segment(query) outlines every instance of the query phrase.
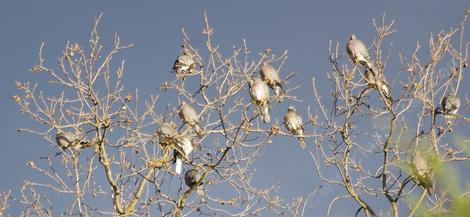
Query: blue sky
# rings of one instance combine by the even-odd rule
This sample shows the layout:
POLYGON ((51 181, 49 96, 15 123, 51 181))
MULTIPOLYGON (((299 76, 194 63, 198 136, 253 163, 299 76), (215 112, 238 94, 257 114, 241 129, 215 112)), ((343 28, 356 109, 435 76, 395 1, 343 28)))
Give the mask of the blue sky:
MULTIPOLYGON (((339 41, 343 47, 352 32, 368 44, 373 40, 372 18, 381 19, 385 13, 387 20, 394 20, 397 31, 385 44, 393 44, 392 54, 396 63, 389 66, 397 68, 397 59, 399 53, 409 56, 415 49, 416 41, 427 42, 430 32, 438 33, 458 24, 469 4, 466 0, 443 1, 439 0, 356 1, 342 0, 320 1, 283 1, 279 0, 247 1, 129 1, 34 1, 4 1, 0 3, 0 66, 1 74, 0 95, 2 104, 1 121, 1 132, 0 173, 3 174, 0 183, 0 192, 11 188, 16 195, 20 183, 25 179, 34 179, 37 175, 25 165, 28 160, 50 155, 52 149, 40 138, 34 135, 16 132, 18 128, 31 126, 32 122, 20 112, 11 97, 17 93, 14 81, 46 82, 45 77, 27 70, 37 63, 38 51, 41 42, 45 42, 46 64, 54 66, 67 40, 87 43, 93 19, 101 13, 105 13, 100 26, 101 38, 111 47, 113 33, 118 31, 124 43, 133 43, 134 47, 121 53, 119 57, 126 59, 126 87, 129 91, 138 88, 143 97, 156 92, 162 81, 173 77, 169 72, 175 56, 179 54, 182 40, 181 28, 184 27, 194 43, 202 47, 205 39, 201 34, 203 27, 203 12, 207 12, 211 24, 215 31, 216 43, 221 45, 221 50, 228 53, 235 44, 238 48, 244 38, 254 54, 269 47, 278 53, 289 50, 289 57, 284 71, 298 73, 293 82, 303 86, 294 93, 312 106, 311 85, 312 76, 323 82, 330 67, 327 60, 329 40, 339 41)), ((275 144, 266 151, 267 158, 259 160, 260 176, 272 180, 282 180, 284 193, 290 197, 303 192, 305 188, 313 189, 321 184, 317 182, 308 153, 280 144, 275 144), (279 168, 284 168, 284 173, 278 173, 279 168)), ((319 208, 323 216, 326 209, 325 203, 315 199, 309 210, 319 208)), ((14 214, 20 211, 12 207, 7 212, 14 214)), ((469 93, 469 87, 464 87, 463 93, 469 93)), ((298 110, 306 111, 306 105, 298 110)))

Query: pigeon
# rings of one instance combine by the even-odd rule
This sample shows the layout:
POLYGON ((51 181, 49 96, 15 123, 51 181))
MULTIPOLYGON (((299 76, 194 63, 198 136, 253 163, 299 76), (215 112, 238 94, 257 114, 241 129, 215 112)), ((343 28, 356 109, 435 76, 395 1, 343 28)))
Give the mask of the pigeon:
POLYGON ((180 117, 182 121, 190 127, 194 129, 199 136, 203 135, 203 131, 199 124, 199 116, 194 109, 189 104, 184 101, 182 101, 178 110, 179 117, 180 117))
POLYGON ((88 141, 84 140, 82 135, 78 132, 74 133, 69 131, 63 131, 59 129, 57 134, 56 135, 56 140, 58 145, 64 150, 70 148, 74 150, 78 150, 82 148, 87 144, 88 144, 88 141))
POLYGON ((157 135, 159 142, 162 147, 169 147, 174 149, 175 165, 176 163, 175 170, 178 175, 181 174, 183 161, 188 161, 189 154, 193 151, 193 146, 192 142, 191 137, 187 135, 183 136, 178 133, 176 126, 173 122, 168 123, 164 122, 166 123, 161 124, 157 131, 157 135))
POLYGON ((205 198, 205 191, 202 184, 203 184, 203 180, 201 180, 203 175, 202 171, 199 170, 195 168, 188 170, 185 174, 185 182, 188 187, 192 190, 195 190, 202 202, 204 202, 205 198))
POLYGON ((428 166, 426 159, 424 158, 419 150, 416 150, 416 151, 412 159, 411 165, 412 171, 412 177, 415 182, 426 190, 427 190, 428 194, 432 195, 433 193, 433 189, 432 172, 430 168, 428 166))
POLYGON ((263 121, 265 123, 269 123, 270 121, 269 106, 269 89, 267 84, 259 77, 256 77, 249 79, 249 92, 252 99, 255 104, 257 105, 263 121))
POLYGON ((373 65, 371 69, 367 68, 366 68, 364 72, 364 76, 365 80, 368 85, 369 86, 375 89, 379 92, 383 99, 386 105, 390 107, 393 103, 393 99, 391 95, 391 89, 384 75, 383 74, 378 72, 374 66, 373 65))
POLYGON ((452 95, 448 95, 448 96, 443 97, 441 104, 441 109, 443 114, 451 116, 456 116, 461 104, 461 101, 459 97, 457 96, 452 95))
POLYGON ((184 48, 183 50, 183 54, 180 55, 175 61, 173 66, 173 70, 176 74, 178 78, 184 79, 185 75, 194 73, 195 67, 196 67, 196 63, 194 58, 188 49, 184 48))
POLYGON ((193 150, 193 144, 191 138, 188 136, 182 136, 176 139, 176 143, 174 149, 175 149, 174 153, 175 157, 175 169, 177 175, 181 174, 183 161, 189 161, 188 159, 189 155, 193 150))
POLYGON ((457 115, 458 111, 461 105, 461 101, 459 97, 451 94, 443 97, 441 103, 440 107, 436 108, 434 116, 434 118, 439 114, 443 114, 444 118, 447 122, 449 124, 451 123, 453 119, 458 116, 457 115))
POLYGON ((178 132, 176 128, 176 124, 175 124, 172 122, 169 123, 165 122, 158 127, 156 133, 159 140, 160 145, 165 146, 173 146, 175 138, 178 134, 178 132))
POLYGON ((305 140, 303 137, 304 130, 303 126, 303 122, 301 117, 293 106, 289 106, 286 114, 284 118, 284 123, 289 132, 297 136, 300 143, 301 148, 305 150, 306 146, 305 140))
POLYGON ((357 38, 355 34, 351 35, 350 39, 347 44, 347 52, 349 57, 354 63, 355 64, 360 64, 369 69, 373 68, 371 59, 367 48, 363 42, 357 38))
POLYGON ((263 62, 263 64, 261 68, 260 73, 262 80, 266 82, 273 91, 278 101, 278 102, 282 102, 283 88, 281 83, 281 79, 280 79, 278 70, 277 70, 266 62, 263 62))

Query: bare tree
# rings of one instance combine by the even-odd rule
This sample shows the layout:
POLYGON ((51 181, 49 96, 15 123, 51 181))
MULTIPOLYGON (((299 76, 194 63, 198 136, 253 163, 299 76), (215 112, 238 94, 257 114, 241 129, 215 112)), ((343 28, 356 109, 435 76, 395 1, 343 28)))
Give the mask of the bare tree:
MULTIPOLYGON (((456 113, 442 112, 441 101, 448 96, 464 95, 458 92, 468 60, 468 42, 464 37, 464 26, 469 14, 467 12, 460 25, 445 32, 430 36, 428 50, 422 50, 422 42, 417 42, 413 55, 408 59, 400 55, 400 66, 397 70, 388 67, 392 47, 383 49, 383 44, 395 31, 393 22, 387 23, 384 16, 381 22, 372 21, 377 36, 368 49, 374 51, 372 57, 367 54, 367 50, 350 51, 351 43, 347 46, 351 64, 344 56, 344 47, 337 43, 330 42, 329 57, 332 69, 329 75, 332 90, 330 99, 324 98, 313 79, 313 91, 319 111, 314 126, 315 133, 314 142, 317 148, 312 154, 318 174, 324 182, 341 187, 345 190, 345 195, 339 195, 330 203, 329 214, 338 200, 351 199, 358 205, 356 215, 362 213, 366 216, 400 216, 409 211, 408 216, 414 216, 421 206, 420 215, 444 215, 455 214, 450 205, 455 198, 464 196, 469 192, 463 191, 457 195, 450 195, 445 185, 437 186, 437 192, 430 192, 426 198, 426 189, 431 189, 433 183, 439 183, 440 176, 435 175, 440 169, 454 161, 470 160, 469 156, 464 151, 466 147, 456 143, 448 143, 454 127, 468 128, 468 119, 456 113), (413 158, 414 153, 424 153, 417 165, 413 158), (394 78, 389 88, 385 75, 394 78), (453 121, 447 122, 441 117, 452 115, 453 121), (417 202, 411 199, 422 189, 417 202), (393 88, 394 97, 386 93, 393 88), (353 54, 359 53, 365 57, 358 58, 353 54), (424 176, 429 179, 429 183, 423 183, 424 176), (327 175, 333 169, 335 176, 327 175)), ((468 100, 465 95, 463 105, 468 108, 468 100)), ((360 40, 353 36, 350 40, 360 40)))
MULTIPOLYGON (((40 46, 39 63, 30 71, 47 75, 50 81, 46 91, 41 91, 42 85, 16 81, 17 87, 22 93, 13 97, 23 112, 39 125, 35 128, 19 129, 40 136, 58 152, 39 162, 30 161, 28 165, 46 177, 46 182, 26 180, 21 187, 19 202, 25 207, 22 216, 54 216, 60 214, 66 216, 100 216, 105 215, 128 216, 186 216, 191 214, 233 216, 277 215, 310 216, 305 210, 310 198, 314 197, 318 189, 308 192, 289 202, 279 195, 280 185, 273 181, 268 188, 259 188, 252 183, 254 164, 267 144, 282 136, 290 137, 311 153, 313 165, 324 183, 344 189, 330 204, 328 215, 338 200, 347 199, 358 205, 355 215, 376 216, 396 216, 407 211, 411 217, 417 213, 453 213, 449 204, 456 200, 443 185, 436 185, 434 192, 423 190, 416 202, 411 200, 423 185, 418 176, 431 177, 432 184, 439 183, 439 169, 446 164, 470 159, 464 152, 464 147, 448 143, 454 127, 468 128, 468 119, 440 105, 443 97, 458 95, 462 99, 460 110, 467 109, 470 103, 464 94, 458 92, 468 60, 468 42, 464 38, 464 26, 469 14, 466 13, 462 23, 456 28, 429 37, 429 49, 425 55, 420 42, 410 59, 401 56, 400 69, 388 68, 389 49, 382 46, 394 31, 393 22, 373 23, 377 36, 369 48, 371 54, 366 61, 348 60, 345 46, 330 41, 329 58, 332 70, 328 75, 331 86, 331 98, 326 98, 313 78, 313 95, 317 102, 308 114, 298 114, 293 106, 290 111, 295 117, 295 125, 286 122, 290 129, 286 129, 281 122, 285 114, 278 114, 270 121, 266 118, 270 108, 300 100, 291 92, 298 87, 288 82, 294 74, 279 74, 287 60, 287 51, 277 55, 269 48, 252 57, 246 41, 229 55, 223 54, 214 40, 214 32, 205 16, 204 34, 207 42, 202 48, 193 44, 185 30, 181 54, 176 58, 173 67, 175 79, 161 83, 159 92, 145 99, 124 87, 125 59, 116 64, 116 54, 133 45, 121 43, 119 35, 115 34, 113 47, 106 53, 98 31, 101 16, 95 19, 88 46, 68 41, 57 68, 47 66, 44 56, 45 43, 40 46), (268 98, 264 92, 260 102, 256 91, 250 90, 253 80, 264 83, 268 98), (412 166, 412 157, 419 150, 426 162, 412 166), (164 94, 178 97, 173 102, 162 102, 159 97, 164 94), (223 188, 226 193, 222 195, 215 190, 223 188), (424 205, 428 211, 420 210, 424 205)), ((3 210, 8 206, 4 199, 3 210)))
MULTIPOLYGON (((48 157, 46 166, 31 161, 29 165, 50 179, 46 184, 26 180, 22 188, 21 202, 26 208, 24 215, 49 216, 60 210, 52 210, 52 199, 43 199, 46 192, 64 195, 72 201, 64 211, 64 215, 92 216, 109 214, 127 216, 153 215, 157 213, 163 216, 181 216, 196 212, 215 213, 232 216, 258 215, 266 210, 280 214, 287 206, 279 197, 276 186, 260 189, 252 185, 253 164, 260 156, 260 152, 275 134, 282 134, 279 126, 267 127, 260 122, 260 116, 247 91, 247 78, 258 76, 262 61, 284 64, 287 57, 286 53, 278 57, 267 51, 254 61, 248 56, 250 52, 245 44, 228 56, 224 56, 213 43, 213 30, 206 19, 204 33, 207 37, 206 50, 202 55, 191 43, 188 36, 183 30, 184 38, 182 55, 177 58, 173 69, 177 75, 175 80, 162 82, 160 94, 170 94, 178 96, 178 101, 171 102, 166 111, 157 111, 161 103, 158 94, 146 99, 142 110, 139 93, 128 94, 123 84, 125 60, 121 61, 116 69, 112 66, 116 54, 133 45, 122 45, 118 34, 114 35, 114 47, 106 54, 97 29, 101 15, 95 22, 90 38, 89 50, 77 43, 68 42, 59 62, 59 70, 48 67, 43 57, 44 43, 39 51, 39 64, 32 68, 32 72, 48 74, 50 81, 50 90, 56 88, 61 91, 56 95, 38 91, 39 85, 32 85, 28 82, 17 82, 17 87, 23 92, 23 96, 14 96, 24 113, 43 126, 38 129, 20 129, 42 136, 52 147, 56 147, 60 154, 61 162, 54 156, 48 157), (186 171, 196 167, 202 174, 198 182, 207 192, 203 198, 191 197, 194 188, 184 185, 184 174, 178 175, 172 166, 175 157, 185 164, 186 171), (113 209, 102 209, 92 201, 111 199, 113 209), (220 187, 230 189, 228 196, 214 195, 210 189, 220 187), (106 183, 100 182, 104 176, 106 183)), ((271 97, 269 106, 275 106, 276 102, 271 97)))

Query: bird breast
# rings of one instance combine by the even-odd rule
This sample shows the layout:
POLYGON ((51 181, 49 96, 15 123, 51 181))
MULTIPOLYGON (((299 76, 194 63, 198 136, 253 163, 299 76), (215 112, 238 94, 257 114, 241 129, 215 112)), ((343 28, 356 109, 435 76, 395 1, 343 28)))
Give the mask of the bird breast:
POLYGON ((261 102, 267 99, 268 97, 267 93, 269 90, 268 91, 266 87, 265 89, 265 84, 263 83, 256 83, 253 87, 251 91, 251 94, 254 100, 260 102, 261 102))
POLYGON ((301 121, 299 121, 298 117, 295 116, 297 115, 288 114, 290 115, 286 116, 286 128, 290 131, 297 131, 301 126, 301 121))

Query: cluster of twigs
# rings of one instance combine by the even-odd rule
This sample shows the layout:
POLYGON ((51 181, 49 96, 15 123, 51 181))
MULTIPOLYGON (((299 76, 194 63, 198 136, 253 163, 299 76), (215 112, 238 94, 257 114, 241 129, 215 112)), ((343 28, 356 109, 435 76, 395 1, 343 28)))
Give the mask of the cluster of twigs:
MULTIPOLYGON (((328 74, 331 87, 331 98, 326 98, 313 79, 314 114, 307 114, 306 123, 312 130, 301 135, 293 135, 279 123, 280 118, 267 124, 262 122, 248 92, 250 78, 258 75, 264 62, 276 65, 279 72, 287 61, 287 51, 278 56, 268 48, 253 59, 245 41, 229 55, 222 54, 213 39, 214 32, 205 15, 205 25, 203 33, 206 37, 205 47, 201 49, 191 43, 190 38, 184 30, 183 53, 193 59, 178 58, 174 67, 176 75, 174 80, 163 82, 160 88, 162 92, 152 96, 143 103, 137 91, 130 95, 123 86, 125 60, 113 67, 116 54, 133 45, 122 45, 119 35, 114 35, 114 47, 105 53, 98 30, 101 15, 95 20, 88 47, 68 41, 57 70, 47 66, 43 56, 44 43, 39 50, 39 64, 31 68, 32 72, 46 74, 50 80, 48 92, 38 91, 39 85, 26 82, 15 83, 23 95, 13 97, 23 112, 38 124, 37 128, 19 129, 42 136, 58 154, 47 157, 38 162, 31 161, 27 164, 48 179, 44 182, 25 180, 18 200, 24 208, 22 215, 53 216, 60 212, 64 215, 94 216, 98 215, 137 216, 185 216, 196 212, 201 215, 252 216, 268 214, 303 216, 309 200, 317 191, 310 192, 288 203, 279 194, 280 185, 273 181, 268 188, 259 188, 252 183, 254 164, 266 146, 280 136, 300 137, 306 140, 317 172, 323 183, 341 187, 344 193, 331 201, 328 214, 339 199, 351 199, 359 207, 355 215, 362 213, 366 216, 390 215, 398 216, 405 203, 411 217, 424 204, 432 210, 442 212, 449 211, 445 204, 452 200, 445 188, 438 188, 434 194, 427 196, 424 190, 416 203, 408 203, 418 188, 410 178, 409 161, 414 150, 421 149, 431 161, 430 165, 436 172, 442 164, 469 159, 461 145, 448 143, 454 127, 467 127, 468 118, 458 115, 449 122, 436 113, 444 95, 458 95, 468 60, 468 43, 464 38, 464 26, 468 13, 457 28, 430 36, 428 50, 424 50, 420 42, 409 60, 402 56, 399 69, 387 67, 391 54, 382 45, 394 31, 393 22, 373 23, 377 35, 369 50, 373 51, 373 62, 381 74, 392 78, 393 102, 384 104, 383 95, 365 82, 361 72, 362 66, 353 64, 344 57, 346 49, 338 43, 330 43, 329 56, 332 70, 328 74), (194 187, 184 185, 184 175, 176 174, 172 163, 181 150, 163 144, 156 132, 166 123, 176 124, 179 135, 190 136, 194 150, 184 160, 184 170, 197 169, 203 173, 198 183, 207 192, 200 198, 193 196, 194 187), (73 148, 58 146, 57 134, 63 130, 81 135, 73 148), (179 113, 178 105, 184 102, 188 104, 197 112, 198 123, 185 122, 179 113), (160 93, 178 97, 171 102, 160 102, 160 93), (157 111, 163 103, 170 105, 165 112, 157 111)), ((299 86, 290 85, 289 80, 294 74, 283 75, 284 102, 277 102, 274 95, 268 99, 270 108, 292 101, 301 101, 290 93, 299 86)), ((1 201, 0 214, 7 208, 8 195, 1 201)), ((461 110, 469 108, 469 100, 460 93, 463 99, 461 110)))

